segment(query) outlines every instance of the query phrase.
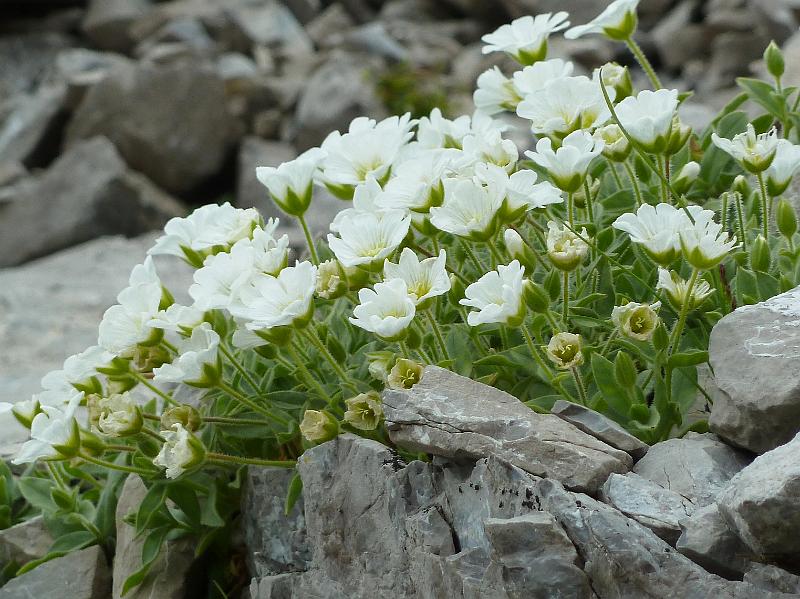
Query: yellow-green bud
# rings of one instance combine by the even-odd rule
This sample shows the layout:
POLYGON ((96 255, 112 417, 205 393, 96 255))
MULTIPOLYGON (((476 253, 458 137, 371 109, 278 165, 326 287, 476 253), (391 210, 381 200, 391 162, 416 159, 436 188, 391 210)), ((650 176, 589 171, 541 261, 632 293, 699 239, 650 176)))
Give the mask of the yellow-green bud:
POLYGON ((782 198, 777 205, 775 215, 777 226, 779 230, 787 239, 791 239, 798 230, 797 214, 794 208, 790 202, 782 198))
POLYGON ((424 372, 424 366, 409 359, 399 358, 391 370, 387 379, 387 387, 394 389, 409 389, 421 380, 424 372))
POLYGON ((758 235, 750 248, 750 260, 751 268, 755 271, 764 272, 768 272, 771 262, 770 248, 767 241, 762 235, 758 235))
POLYGON ((306 410, 302 421, 299 426, 301 434, 310 442, 319 444, 334 439, 339 433, 339 424, 336 418, 326 411, 310 410, 306 410))
POLYGON ((673 189, 679 194, 685 194, 697 178, 701 169, 699 163, 692 161, 684 165, 673 179, 672 182, 673 189))
POLYGON ((368 367, 368 371, 372 377, 384 383, 386 382, 390 371, 394 363, 395 358, 393 353, 386 351, 379 351, 377 352, 371 352, 366 354, 366 358, 369 360, 368 367))
POLYGON ((316 287, 316 291, 318 296, 324 299, 334 300, 345 294, 347 290, 347 278, 343 269, 339 262, 335 258, 321 263, 318 269, 318 275, 316 287))
POLYGON ((665 153, 669 155, 677 154, 687 142, 692 132, 692 128, 688 125, 684 125, 676 114, 673 119, 670 135, 665 153))
POLYGON ((192 431, 197 431, 202 423, 202 419, 198 411, 193 407, 187 404, 183 404, 178 406, 172 407, 164 411, 162 415, 160 424, 162 430, 171 430, 174 424, 179 423, 187 430, 192 431))
POLYGON ((551 302, 549 294, 539 285, 529 279, 523 282, 523 296, 528 307, 535 313, 544 313, 549 309, 551 302))
POLYGON ((785 70, 785 63, 783 55, 780 49, 773 39, 767 47, 763 55, 764 61, 768 71, 776 80, 780 80, 785 70))
POLYGON ((344 415, 344 420, 353 427, 363 431, 375 430, 378 426, 383 416, 380 397, 376 391, 367 392, 348 399, 345 402, 347 409, 344 415))

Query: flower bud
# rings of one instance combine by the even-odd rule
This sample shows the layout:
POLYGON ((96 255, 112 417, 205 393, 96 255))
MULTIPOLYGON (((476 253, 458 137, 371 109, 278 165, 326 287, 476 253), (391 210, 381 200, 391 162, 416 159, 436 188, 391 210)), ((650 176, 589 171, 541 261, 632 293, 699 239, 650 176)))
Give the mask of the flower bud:
POLYGON ((797 216, 794 208, 788 200, 782 198, 777 204, 775 215, 777 226, 779 230, 787 239, 791 239, 798 230, 797 216))
POLYGON ((616 93, 614 99, 616 104, 632 94, 633 87, 632 82, 628 68, 620 65, 614 62, 604 64, 601 70, 603 84, 607 87, 613 88, 616 93))
POLYGON ((682 123, 676 113, 673 118, 673 122, 667 146, 665 153, 669 155, 677 154, 687 142, 692 132, 692 128, 689 126, 682 123))
MULTIPOLYGON (((587 200, 585 187, 582 187, 573 193, 573 200, 575 206, 582 209, 586 207, 587 200)), ((595 197, 600 186, 600 182, 599 179, 594 179, 589 186, 589 191, 592 198, 595 197)))
POLYGON ((661 268, 659 268, 658 275, 658 281, 656 289, 665 291, 670 302, 677 311, 683 306, 685 300, 688 299, 688 306, 689 310, 698 308, 714 291, 707 281, 699 278, 694 285, 688 298, 687 299, 688 282, 679 276, 678 273, 661 268))
POLYGON ((630 39, 636 30, 638 23, 638 18, 635 7, 627 11, 621 20, 612 25, 603 26, 603 34, 610 39, 614 41, 624 41, 630 39))
POLYGON ((318 270, 318 276, 316 286, 316 291, 318 296, 324 299, 333 300, 338 298, 345 294, 347 290, 347 278, 341 265, 337 260, 333 259, 320 263, 318 270))
POLYGON ((624 306, 618 306, 613 308, 611 319, 621 335, 625 337, 639 341, 649 341, 659 323, 659 318, 656 312, 660 306, 660 301, 652 305, 630 302, 624 306))
POLYGON ((368 371, 371 376, 377 380, 385 383, 395 360, 395 356, 391 352, 385 351, 379 351, 375 352, 370 352, 365 355, 368 360, 368 371))
POLYGON ((163 412, 160 423, 162 430, 171 430, 173 426, 177 423, 181 424, 185 429, 192 432, 197 431, 202 423, 202 419, 198 411, 193 407, 187 404, 183 404, 178 406, 172 407, 163 412))
POLYGON ((76 419, 72 417, 70 424, 71 427, 69 436, 64 443, 53 443, 52 448, 59 453, 61 457, 68 459, 74 457, 79 453, 81 446, 81 442, 80 429, 76 419))
POLYGON ((140 408, 130 394, 128 392, 121 394, 116 394, 109 397, 100 399, 96 406, 99 412, 97 424, 97 429, 105 435, 113 437, 123 437, 138 434, 143 426, 143 417, 140 408))
POLYGON ((306 410, 302 421, 299 426, 301 434, 310 442, 318 444, 334 439, 339 433, 339 424, 335 417, 326 411, 310 410, 306 410))
POLYGON ((610 124, 596 130, 594 134, 594 138, 604 141, 603 156, 612 161, 619 162, 624 162, 628 157, 631 151, 631 147, 627 138, 622 132, 621 128, 616 124, 610 124))
POLYGON ((566 332, 561 332, 552 337, 546 349, 547 357, 560 369, 570 369, 578 366, 583 363, 584 358, 581 351, 582 341, 580 335, 566 332))
POLYGON ((360 394, 345 401, 347 409, 344 415, 344 419, 348 424, 360 430, 375 430, 378 426, 383 416, 380 397, 377 392, 373 391, 360 394))
POLYGON ((580 238, 565 226, 561 227, 551 220, 548 224, 548 232, 546 240, 548 257, 556 268, 565 271, 575 270, 582 262, 588 252, 589 246, 583 239, 588 237, 587 231, 583 227, 580 238))
POLYGON ((81 429, 79 432, 80 436, 80 443, 81 451, 93 456, 100 456, 106 449, 106 445, 101 438, 92 432, 81 429))
POLYGON ((392 389, 410 389, 423 378, 424 370, 423 365, 408 359, 399 358, 391 370, 387 379, 387 386, 392 389))
POLYGON ((754 271, 763 272, 768 272, 771 262, 770 248, 767 241, 762 235, 758 235, 751 246, 749 255, 751 267, 754 271))
POLYGON ((516 230, 510 228, 505 230, 504 235, 504 240, 507 252, 511 259, 516 259, 524 266, 526 270, 534 271, 537 261, 535 253, 524 241, 516 230))
POLYGON ((529 279, 524 282, 523 289, 523 296, 528 307, 535 313, 544 313, 549 309, 551 302, 549 294, 545 291, 543 287, 529 279))
POLYGON ((746 177, 742 175, 737 175, 734 180, 732 186, 732 191, 740 193, 742 198, 746 199, 749 198, 752 193, 752 189, 746 177))
POLYGON ((780 80, 785 70, 785 63, 783 55, 780 49, 773 39, 770 43, 763 54, 763 58, 768 71, 776 80, 780 80))
POLYGON ((697 178, 700 172, 700 166, 696 161, 691 161, 684 165, 673 179, 672 182, 673 189, 679 194, 685 194, 697 178))
POLYGON ((177 478, 187 471, 198 467, 206 461, 206 451, 201 441, 190 432, 184 429, 180 422, 172 425, 172 430, 165 430, 160 433, 166 439, 158 454, 153 460, 154 465, 165 468, 167 478, 173 479, 177 478))
POLYGON ((153 370, 171 362, 172 357, 167 349, 163 345, 149 346, 137 345, 133 353, 133 362, 140 373, 151 373, 153 370))
POLYGON ((30 430, 32 422, 36 415, 42 411, 39 400, 34 399, 24 401, 15 403, 12 408, 12 414, 21 425, 30 430))

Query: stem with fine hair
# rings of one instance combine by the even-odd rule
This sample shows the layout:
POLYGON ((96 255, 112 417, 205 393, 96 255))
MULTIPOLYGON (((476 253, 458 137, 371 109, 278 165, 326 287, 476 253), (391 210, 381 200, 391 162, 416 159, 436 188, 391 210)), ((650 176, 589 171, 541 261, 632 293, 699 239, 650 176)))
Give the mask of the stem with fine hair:
POLYGON ((247 397, 229 384, 222 380, 217 382, 217 386, 226 393, 255 412, 259 413, 276 422, 284 425, 289 423, 285 419, 277 416, 267 409, 259 405, 247 397))
POLYGON ((760 172, 757 174, 757 178, 760 188, 762 220, 762 228, 764 239, 768 241, 769 233, 769 198, 763 174, 764 173, 760 172))
POLYGON ((563 271, 563 280, 562 289, 563 297, 562 318, 565 326, 569 328, 568 322, 569 310, 569 302, 570 298, 569 285, 570 280, 569 275, 569 271, 563 271))
POLYGON ((588 407, 588 395, 584 384, 578 368, 574 366, 570 369, 576 384, 576 386, 581 404, 588 407))
POLYGON ((319 260, 317 252, 314 244, 313 239, 304 215, 300 215, 297 217, 301 225, 307 244, 310 254, 312 262, 315 266, 319 264, 319 260))
POLYGON ((318 381, 314 378, 306 367, 304 362, 293 345, 294 341, 293 341, 287 346, 287 350, 294 363, 295 367, 300 371, 301 377, 309 389, 315 391, 324 399, 328 400, 328 395, 318 381))
POLYGON ((650 80, 655 90, 657 90, 663 87, 661 82, 650 62, 638 44, 630 35, 625 41, 627 46, 650 80))
POLYGON ((567 206, 568 210, 568 221, 570 226, 574 226, 574 193, 569 191, 568 196, 568 202, 567 206))
POLYGON ((742 196, 740 192, 733 192, 736 205, 737 220, 738 222, 739 238, 742 244, 742 248, 745 252, 747 249, 747 241, 745 233, 744 220, 744 209, 742 203, 742 196))
POLYGON ((88 455, 84 453, 79 453, 78 457, 85 461, 104 468, 135 474, 137 474, 148 477, 153 475, 152 471, 145 470, 133 467, 106 461, 88 455))
POLYGON ((168 405, 176 406, 180 404, 170 396, 159 389, 138 372, 134 372, 133 375, 139 382, 162 398, 168 405))
POLYGON ((432 310, 427 310, 426 314, 429 321, 435 338, 438 344, 444 360, 448 360, 450 359, 445 341, 432 310))
POLYGON ((229 463, 241 465, 254 465, 271 467, 294 468, 296 464, 296 460, 264 460, 256 458, 248 458, 213 452, 207 452, 206 457, 208 460, 220 463, 229 463))
POLYGON ((252 388, 254 392, 259 392, 259 387, 257 383, 233 354, 223 343, 219 343, 219 348, 220 350, 234 367, 242 376, 252 388))
POLYGON ((643 202, 641 191, 639 186, 638 179, 633 169, 626 160, 623 164, 632 186, 634 193, 636 201, 637 206, 641 206, 643 202))

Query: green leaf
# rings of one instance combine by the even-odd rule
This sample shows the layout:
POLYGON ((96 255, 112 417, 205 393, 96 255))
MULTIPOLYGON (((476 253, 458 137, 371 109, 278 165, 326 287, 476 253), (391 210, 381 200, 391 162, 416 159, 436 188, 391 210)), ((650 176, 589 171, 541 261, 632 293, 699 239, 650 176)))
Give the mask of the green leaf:
POLYGON ((68 553, 89 546, 97 541, 94 534, 86 530, 82 530, 66 534, 56 539, 50 548, 49 553, 68 553))
POLYGON ((750 99, 761 106, 776 118, 782 119, 785 114, 786 107, 783 97, 776 92, 772 85, 760 80, 749 78, 741 77, 736 79, 737 84, 747 93, 750 99))
POLYGON ((591 368, 593 373, 594 381, 601 393, 603 398, 610 409, 614 411, 620 418, 624 419, 628 415, 631 403, 629 399, 616 383, 614 364, 599 354, 593 353, 591 359, 591 368))
POLYGON ((299 473, 296 472, 293 477, 289 485, 284 508, 284 513, 287 517, 291 512, 293 508, 300 496, 303 488, 303 483, 299 473))
POLYGON ((218 488, 215 482, 208 485, 208 494, 203 504, 200 522, 205 526, 216 528, 225 526, 225 521, 219 513, 217 508, 218 488))
POLYGON ((185 515, 192 527, 200 528, 201 520, 201 510, 200 503, 197 497, 197 491, 181 481, 167 485, 167 497, 175 503, 185 515))
POLYGON ((148 491, 140 505, 136 515, 136 531, 138 535, 146 528, 159 512, 165 501, 167 493, 167 485, 160 483, 155 483, 148 491))
POLYGON ((58 509, 51 496, 52 481, 48 479, 27 476, 29 477, 23 477, 18 480, 18 487, 24 498, 34 507, 44 512, 55 511, 58 509))
POLYGON ((636 385, 637 377, 637 372, 632 360, 624 351, 619 351, 616 356, 614 364, 614 372, 616 381, 624 388, 631 389, 636 385))
POLYGON ((671 355, 668 360, 668 366, 671 368, 679 368, 698 365, 707 362, 709 355, 707 351, 699 350, 688 350, 683 352, 671 355))

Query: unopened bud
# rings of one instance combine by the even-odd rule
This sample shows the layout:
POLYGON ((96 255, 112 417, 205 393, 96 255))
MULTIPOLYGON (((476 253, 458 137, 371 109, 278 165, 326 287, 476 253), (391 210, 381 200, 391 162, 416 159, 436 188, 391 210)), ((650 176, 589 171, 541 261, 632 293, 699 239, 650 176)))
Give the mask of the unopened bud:
POLYGON ((776 80, 780 79, 784 73, 785 69, 785 63, 783 55, 780 49, 774 41, 771 41, 763 55, 764 61, 768 71, 776 80))
POLYGON ((535 313, 544 313, 549 309, 551 302, 549 294, 542 287, 531 280, 526 280, 523 285, 523 296, 528 307, 535 313))
POLYGON ((770 249, 768 243, 763 235, 759 235, 754 241, 750 249, 750 258, 751 268, 755 271, 764 272, 768 272, 771 262, 770 249))
POLYGON ((781 199, 777 205, 775 215, 777 225, 779 230, 787 239, 791 239, 798 230, 797 214, 791 203, 785 199, 781 199))
POLYGON ((163 412, 161 419, 161 430, 171 430, 174 424, 179 423, 187 430, 191 431, 195 431, 199 429, 202 422, 202 419, 198 411, 194 407, 184 404, 183 405, 172 407, 163 412))

